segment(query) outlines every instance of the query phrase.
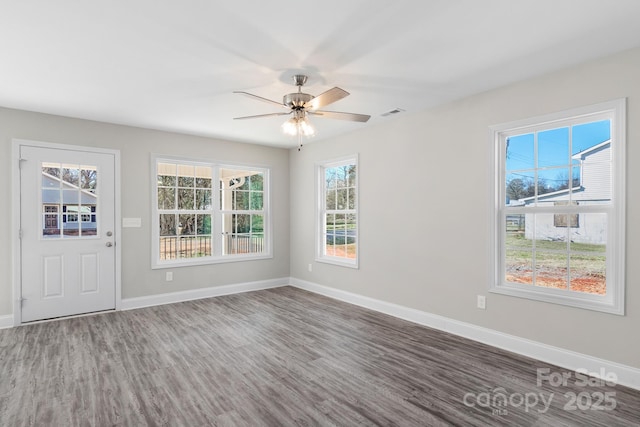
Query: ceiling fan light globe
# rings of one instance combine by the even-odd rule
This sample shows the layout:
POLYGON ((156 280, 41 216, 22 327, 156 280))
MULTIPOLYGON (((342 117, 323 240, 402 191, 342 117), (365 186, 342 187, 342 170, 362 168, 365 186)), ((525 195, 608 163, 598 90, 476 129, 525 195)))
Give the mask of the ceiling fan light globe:
POLYGON ((299 125, 299 132, 305 136, 307 137, 312 136, 316 133, 314 128, 306 117, 302 120, 300 120, 299 125))
POLYGON ((296 136, 298 132, 298 127, 296 121, 296 119, 292 118, 283 123, 281 127, 283 132, 284 133, 291 136, 296 136))

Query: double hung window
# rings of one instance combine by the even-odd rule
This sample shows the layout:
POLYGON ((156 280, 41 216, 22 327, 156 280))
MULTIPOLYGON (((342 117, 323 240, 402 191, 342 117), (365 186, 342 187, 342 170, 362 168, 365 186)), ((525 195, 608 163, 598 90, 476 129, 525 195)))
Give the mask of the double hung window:
POLYGON ((625 108, 624 99, 534 119, 492 127, 492 142, 494 151, 495 171, 493 252, 495 260, 495 272, 491 291, 505 294, 621 314, 624 306, 624 254, 625 108))
POLYGON ((356 268, 358 267, 358 173, 357 156, 352 156, 344 159, 318 164, 316 168, 318 201, 317 202, 317 240, 316 259, 321 262, 326 262, 356 268))

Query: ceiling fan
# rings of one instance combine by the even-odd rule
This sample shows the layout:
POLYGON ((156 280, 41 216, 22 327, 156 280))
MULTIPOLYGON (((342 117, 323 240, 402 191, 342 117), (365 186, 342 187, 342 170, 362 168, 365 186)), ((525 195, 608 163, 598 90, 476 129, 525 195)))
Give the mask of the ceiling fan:
POLYGON ((239 91, 233 92, 248 96, 254 99, 284 108, 290 111, 240 117, 233 118, 237 120, 252 119, 256 118, 291 115, 290 119, 283 123, 282 128, 283 132, 289 135, 298 136, 298 150, 301 146, 301 136, 311 136, 316 132, 308 119, 309 115, 327 118, 359 122, 368 122, 370 115, 351 113, 319 110, 321 108, 333 103, 349 95, 348 92, 338 87, 335 87, 315 96, 302 92, 302 86, 306 83, 308 78, 306 75, 298 74, 293 76, 294 84, 298 87, 298 91, 284 95, 282 103, 258 96, 247 92, 239 91))

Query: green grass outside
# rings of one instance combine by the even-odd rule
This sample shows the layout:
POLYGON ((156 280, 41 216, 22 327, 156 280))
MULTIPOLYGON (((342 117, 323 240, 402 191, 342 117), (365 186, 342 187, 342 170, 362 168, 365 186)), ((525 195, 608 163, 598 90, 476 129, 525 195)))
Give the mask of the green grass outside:
MULTIPOLYGON (((506 233, 506 247, 512 248, 523 247, 532 247, 533 241, 524 237, 524 233, 506 233)), ((580 252, 591 252, 605 254, 606 250, 606 245, 598 244, 579 243, 573 242, 570 245, 571 251, 580 252)), ((535 240, 536 250, 553 250, 566 251, 567 247, 566 241, 535 240)))
MULTIPOLYGON (((572 270, 582 272, 586 274, 600 274, 604 275, 606 268, 606 245, 581 243, 571 243, 569 257, 572 270), (583 252, 580 254, 575 254, 572 252, 583 252)), ((566 242, 561 241, 535 240, 536 252, 536 264, 548 268, 566 268, 567 264, 567 246, 566 242)), ((531 265, 531 252, 525 249, 532 248, 533 243, 530 239, 525 239, 523 233, 518 234, 514 233, 507 233, 506 240, 506 252, 507 264, 531 265)))

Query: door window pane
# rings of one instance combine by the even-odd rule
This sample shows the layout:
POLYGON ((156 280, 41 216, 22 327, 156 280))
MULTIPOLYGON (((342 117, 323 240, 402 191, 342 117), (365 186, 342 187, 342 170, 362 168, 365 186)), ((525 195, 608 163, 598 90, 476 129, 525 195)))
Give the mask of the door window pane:
POLYGON ((69 184, 77 188, 78 188, 79 184, 79 165, 62 165, 62 179, 64 183, 69 184))
POLYGON ((60 228, 59 224, 60 220, 59 215, 59 205, 51 205, 43 204, 43 237, 59 237, 60 233, 60 228))
POLYGON ((82 166, 82 169, 80 171, 80 187, 84 190, 95 193, 97 189, 97 170, 89 166, 82 166))
POLYGON ((41 165, 41 182, 42 226, 42 238, 67 238, 88 237, 97 236, 98 216, 97 212, 98 200, 97 192, 98 186, 98 173, 97 166, 61 164, 44 161, 41 165))

